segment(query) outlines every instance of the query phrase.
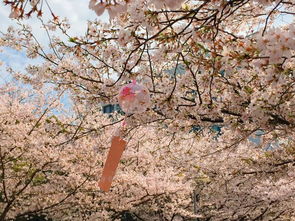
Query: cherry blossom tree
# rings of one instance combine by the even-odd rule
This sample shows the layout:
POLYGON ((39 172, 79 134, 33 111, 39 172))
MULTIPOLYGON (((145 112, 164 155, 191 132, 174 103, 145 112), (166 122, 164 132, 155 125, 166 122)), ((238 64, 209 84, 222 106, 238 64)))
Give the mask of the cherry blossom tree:
MULTIPOLYGON (((294 216, 294 169, 295 83, 294 66, 295 54, 294 1, 222 0, 198 1, 186 0, 174 1, 170 0, 106 1, 91 0, 88 7, 99 16, 107 12, 110 18, 110 22, 89 21, 87 32, 84 36, 71 36, 68 32, 70 25, 50 9, 50 1, 15 1, 3 1, 12 8, 10 18, 19 19, 19 28, 11 27, 1 35, 0 45, 26 51, 28 58, 42 57, 45 61, 39 65, 27 65, 25 74, 11 71, 15 78, 31 85, 37 90, 45 84, 51 83, 57 92, 67 91, 76 107, 72 109, 77 119, 66 118, 61 125, 70 125, 67 133, 60 133, 54 140, 46 130, 46 118, 41 118, 45 123, 33 129, 44 130, 43 137, 31 136, 33 140, 50 140, 55 143, 51 148, 53 152, 60 149, 55 147, 59 143, 75 155, 77 151, 82 151, 87 157, 80 159, 65 170, 80 170, 79 163, 91 163, 91 182, 87 180, 87 185, 95 194, 91 203, 86 192, 77 192, 79 202, 86 197, 85 206, 90 208, 83 213, 84 204, 80 202, 79 213, 94 219, 113 219, 164 220, 185 219, 216 220, 290 220, 294 216), (151 95, 151 106, 145 113, 127 115, 124 136, 129 142, 110 193, 100 193, 95 183, 102 167, 97 162, 104 162, 107 143, 115 127, 119 127, 124 117, 115 113, 110 118, 100 113, 100 103, 116 104, 119 89, 128 82, 135 79, 148 88, 151 95), (50 50, 45 50, 32 33, 30 27, 20 21, 35 14, 38 16, 50 40, 50 50), (47 22, 42 18, 43 7, 48 7, 53 18, 47 22), (97 154, 91 154, 93 143, 99 142, 97 154), (69 41, 63 41, 54 34, 60 31, 69 41), (260 136, 260 142, 252 143, 250 136, 260 136), (278 22, 284 16, 289 18, 289 23, 278 22), (272 143, 276 147, 267 149, 272 143), (213 127, 221 128, 218 133, 213 127)), ((83 179, 83 172, 72 173, 77 187, 83 179)), ((68 178, 57 179, 55 186, 64 186, 68 178)), ((65 219, 74 217, 76 213, 60 216, 65 219)), ((60 156, 59 169, 64 158, 60 156)), ((65 159, 74 155, 66 154, 65 159)))
POLYGON ((69 119, 62 122, 52 113, 53 109, 57 110, 59 105, 57 100, 52 101, 48 95, 38 93, 37 91, 32 92, 20 90, 16 86, 6 85, 1 88, 1 187, 1 215, 0 220, 8 220, 17 217, 19 218, 31 215, 50 211, 58 216, 62 214, 66 215, 68 210, 76 208, 79 203, 78 193, 92 191, 88 188, 96 175, 97 165, 96 157, 92 157, 93 149, 87 147, 88 151, 85 151, 88 141, 84 140, 84 144, 77 148, 70 141, 72 131, 71 126, 74 119, 69 119))
MULTIPOLYGON (((41 94, 37 91, 24 92, 13 86, 6 86, 1 88, 1 200, 0 206, 1 210, 1 220, 18 219, 35 215, 42 215, 55 220, 103 220, 115 219, 126 216, 151 217, 172 217, 178 215, 190 217, 194 215, 186 208, 191 206, 191 187, 190 182, 186 183, 183 176, 179 176, 179 171, 173 169, 176 164, 172 163, 162 166, 161 160, 166 154, 167 150, 160 145, 161 151, 156 151, 152 144, 157 140, 147 141, 156 137, 154 129, 147 129, 152 134, 144 139, 138 140, 146 134, 146 130, 138 131, 129 144, 130 148, 126 152, 121 162, 122 168, 117 175, 113 190, 108 195, 98 189, 98 181, 108 148, 108 142, 112 134, 112 129, 107 129, 114 123, 107 117, 101 113, 96 113, 90 117, 84 115, 82 119, 75 117, 57 116, 53 114, 61 107, 57 99, 48 98, 48 94, 41 94), (85 130, 96 127, 96 136, 85 136, 85 130), (96 124, 105 125, 100 128, 96 124)), ((167 139, 163 135, 162 145, 167 144, 167 139)))

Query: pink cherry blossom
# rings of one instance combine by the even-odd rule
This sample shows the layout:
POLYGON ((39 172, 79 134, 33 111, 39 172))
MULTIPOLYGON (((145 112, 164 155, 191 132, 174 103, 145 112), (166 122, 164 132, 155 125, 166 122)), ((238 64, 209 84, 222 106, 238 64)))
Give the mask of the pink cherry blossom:
POLYGON ((122 220, 128 217, 141 220, 231 220, 291 220, 295 217, 294 198, 295 77, 295 29, 291 18, 295 9, 293 1, 248 0, 235 1, 215 0, 206 1, 138 0, 90 0, 89 8, 101 16, 106 10, 111 20, 105 22, 98 19, 88 22, 87 33, 72 37, 69 22, 53 12, 52 18, 46 21, 40 16, 40 27, 50 38, 49 47, 40 45, 30 26, 30 17, 48 13, 46 3, 41 7, 43 1, 25 5, 23 1, 4 1, 12 12, 12 17, 17 17, 20 24, 0 33, 0 46, 4 52, 9 48, 21 51, 28 62, 22 69, 11 68, 4 59, 5 74, 10 75, 15 84, 0 86, 0 172, 0 208, 5 212, 0 219, 11 220, 29 213, 41 213, 54 220, 122 220), (98 184, 112 137, 118 135, 128 142, 109 193, 99 192, 98 184), (15 13, 15 8, 27 15, 20 18, 15 13), (103 113, 105 105, 110 107, 109 113, 103 113), (118 103, 125 114, 118 108, 118 103))

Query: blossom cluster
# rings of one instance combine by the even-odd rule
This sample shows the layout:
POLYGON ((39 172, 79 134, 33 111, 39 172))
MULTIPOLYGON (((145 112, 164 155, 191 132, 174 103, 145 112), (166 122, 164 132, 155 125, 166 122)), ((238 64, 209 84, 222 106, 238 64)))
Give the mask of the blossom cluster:
MULTIPOLYGON (((0 46, 26 51, 28 58, 40 57, 44 59, 42 64, 28 65, 23 72, 9 71, 17 80, 28 84, 40 92, 43 86, 49 83, 57 93, 68 92, 73 103, 73 117, 61 119, 45 115, 38 121, 44 110, 37 113, 33 111, 36 103, 24 109, 21 102, 12 102, 12 107, 2 100, 4 119, 14 115, 3 127, 6 149, 20 146, 25 156, 15 161, 24 164, 19 171, 14 171, 14 160, 7 167, 12 172, 11 187, 20 188, 26 182, 19 181, 21 176, 30 177, 32 167, 40 170, 35 175, 41 174, 42 166, 46 165, 45 174, 57 177, 51 182, 44 182, 11 206, 9 218, 28 211, 43 211, 50 216, 55 216, 50 206, 58 203, 52 199, 64 200, 58 208, 66 214, 57 213, 56 219, 67 220, 80 219, 85 216, 90 220, 123 219, 126 215, 145 220, 170 220, 182 216, 184 220, 196 217, 215 220, 287 220, 294 217, 294 192, 295 83, 294 26, 292 22, 276 24, 281 16, 294 14, 295 7, 293 1, 263 1, 251 0, 229 1, 221 0, 199 1, 142 0, 134 1, 91 1, 88 7, 100 16, 106 11, 110 18, 109 22, 89 21, 87 32, 84 36, 71 36, 68 32, 69 26, 66 20, 53 19, 44 25, 50 36, 50 50, 45 50, 38 44, 28 25, 23 25, 19 29, 11 28, 1 35, 0 46), (96 182, 101 172, 112 134, 126 117, 124 137, 128 142, 110 193, 105 195, 97 189, 96 182), (120 88, 134 80, 147 88, 151 98, 149 107, 144 113, 129 113, 125 117, 119 113, 103 115, 100 110, 101 104, 118 104, 120 88), (28 204, 26 200, 42 191, 49 194, 38 205, 28 204), (65 42, 54 36, 59 30, 69 39, 65 42), (52 153, 54 162, 50 169, 46 169, 51 158, 46 157, 52 153), (253 137, 259 138, 257 142, 250 142, 253 137), (47 170, 57 171, 50 174, 47 170)), ((7 201, 1 205, 4 209, 14 194, 12 189, 8 189, 7 201)))

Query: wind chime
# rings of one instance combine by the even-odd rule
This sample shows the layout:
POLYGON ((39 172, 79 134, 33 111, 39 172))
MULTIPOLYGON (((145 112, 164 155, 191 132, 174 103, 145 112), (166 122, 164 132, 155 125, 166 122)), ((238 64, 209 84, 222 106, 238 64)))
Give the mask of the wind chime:
MULTIPOLYGON (((135 79, 132 82, 122 87, 119 92, 118 98, 119 104, 123 111, 126 113, 125 118, 119 131, 120 131, 127 125, 125 120, 128 115, 138 113, 136 114, 146 111, 150 104, 150 97, 148 89, 144 86, 137 83, 135 79)), ((123 138, 120 132, 112 138, 111 145, 106 161, 104 166, 102 175, 99 184, 100 189, 106 192, 109 191, 114 176, 122 155, 126 147, 126 142, 123 138)))

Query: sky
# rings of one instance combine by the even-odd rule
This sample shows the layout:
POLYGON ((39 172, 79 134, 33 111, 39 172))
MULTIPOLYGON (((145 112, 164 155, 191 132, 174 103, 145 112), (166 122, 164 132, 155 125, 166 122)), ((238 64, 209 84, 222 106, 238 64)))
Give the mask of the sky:
MULTIPOLYGON (((89 9, 88 6, 89 0, 47 0, 53 12, 61 18, 66 17, 71 25, 69 32, 71 36, 81 36, 86 32, 87 28, 87 21, 89 20, 100 19, 108 22, 108 16, 106 11, 102 16, 98 17, 95 12, 89 9)), ((19 52, 12 50, 6 49, 1 52, 0 50, 0 63, 1 61, 5 64, 0 67, 0 72, 4 73, 7 64, 8 65, 13 67, 17 70, 22 70, 25 65, 29 62, 32 62, 32 60, 26 58, 24 53, 19 52)), ((10 6, 5 6, 1 0, 0 3, 0 31, 5 32, 10 25, 16 26, 16 20, 9 19, 10 10, 10 6)), ((30 19, 25 21, 25 23, 29 23, 32 27, 34 35, 37 36, 38 41, 43 45, 48 45, 48 39, 44 31, 41 27, 41 22, 34 16, 30 19)), ((292 19, 288 16, 283 16, 278 18, 277 26, 278 25, 289 23, 292 19)), ((48 8, 44 7, 45 12, 43 17, 45 22, 47 21, 50 15, 48 8)), ((60 35, 61 39, 65 36, 60 35)))
MULTIPOLYGON (((88 20, 100 19, 101 20, 108 21, 108 17, 107 13, 105 13, 99 17, 93 11, 88 8, 88 0, 48 0, 50 6, 54 13, 61 18, 66 17, 71 25, 71 28, 68 33, 72 36, 80 36, 84 34, 87 29, 87 24, 88 20)), ((27 58, 24 52, 18 51, 8 48, 0 48, 0 64, 3 63, 0 67, 0 85, 3 84, 8 83, 12 81, 12 77, 7 73, 6 69, 9 67, 13 67, 14 70, 19 71, 23 71, 26 65, 31 64, 37 64, 42 62, 41 58, 32 60, 27 58)), ((17 27, 17 21, 9 18, 10 10, 10 6, 5 6, 1 0, 0 2, 0 32, 5 32, 9 26, 13 26, 17 27)), ((39 42, 43 45, 48 45, 48 39, 44 31, 41 27, 42 26, 39 20, 34 16, 28 20, 23 21, 25 24, 29 24, 32 28, 33 33, 37 38, 39 42)), ((64 104, 70 108, 71 103, 67 94, 65 94, 61 99, 64 104)), ((45 23, 49 19, 50 13, 45 7, 45 12, 43 18, 45 23)), ((61 39, 65 36, 60 35, 61 39)), ((24 84, 22 87, 26 87, 24 84)))
MULTIPOLYGON (((54 13, 61 18, 66 17, 71 25, 69 32, 71 36, 82 36, 86 32, 87 28, 87 21, 89 20, 100 19, 108 22, 108 17, 107 13, 105 13, 99 17, 93 11, 88 8, 88 0, 48 0, 50 6, 54 13)), ((25 53, 13 50, 14 49, 3 48, 5 49, 0 50, 0 62, 4 63, 0 67, 0 84, 11 80, 10 76, 7 74, 6 69, 8 66, 12 67, 16 70, 22 71, 27 64, 38 63, 38 60, 33 60, 26 58, 25 53)), ((10 10, 10 6, 5 6, 1 0, 0 3, 0 31, 5 33, 9 26, 17 26, 17 21, 9 18, 10 10)), ((23 21, 25 24, 29 24, 32 28, 34 34, 42 45, 48 45, 48 39, 44 31, 41 27, 42 26, 39 20, 34 16, 28 20, 23 21)), ((47 8, 45 6, 45 12, 43 17, 45 22, 49 19, 50 14, 47 8)), ((60 35, 61 39, 65 36, 60 35)))
MULTIPOLYGON (((48 0, 51 8, 55 14, 61 18, 66 17, 71 25, 71 28, 68 33, 72 36, 81 36, 86 32, 87 28, 87 24, 88 20, 101 19, 99 20, 108 21, 108 16, 106 12, 101 16, 99 18, 93 11, 88 8, 88 4, 89 0, 48 0)), ((24 52, 22 52, 7 48, 3 48, 5 49, 0 50, 0 63, 3 62, 3 65, 0 65, 0 85, 11 81, 11 76, 7 75, 6 69, 8 66, 12 67, 16 70, 20 71, 24 70, 25 66, 28 64, 38 63, 42 60, 31 60, 26 57, 24 52)), ((9 26, 17 26, 17 21, 9 18, 10 10, 10 6, 4 6, 3 2, 0 0, 0 32, 5 32, 9 26)), ((42 45, 48 44, 48 39, 44 31, 41 27, 41 22, 34 16, 23 23, 29 24, 32 28, 34 34, 42 45)), ((292 16, 280 16, 277 21, 276 26, 289 23, 293 20, 292 16)), ((70 107, 71 105, 69 100, 67 94, 63 98, 63 103, 70 107)), ((253 143, 259 143, 260 138, 257 136, 250 139, 253 143)), ((50 13, 45 11, 43 18, 45 22, 48 20, 50 13)), ((59 36, 62 38, 64 36, 59 36)))
MULTIPOLYGON (((84 35, 87 29, 87 24, 88 20, 92 20, 99 19, 108 22, 108 15, 106 11, 102 16, 97 16, 94 11, 88 8, 89 0, 47 0, 51 8, 55 14, 61 18, 66 17, 71 25, 69 32, 70 36, 80 36, 84 35)), ((11 80, 11 77, 7 74, 6 69, 8 67, 12 67, 16 70, 23 71, 25 66, 28 64, 41 63, 41 58, 35 60, 29 59, 26 57, 24 52, 17 51, 12 49, 5 48, 1 51, 0 47, 0 64, 3 63, 3 65, 0 65, 0 85, 7 82, 11 80)), ((28 20, 24 20, 24 24, 30 24, 33 33, 42 45, 48 45, 48 38, 44 31, 41 27, 41 23, 35 16, 31 16, 33 17, 28 20)), ((9 26, 17 26, 17 21, 9 18, 10 10, 10 6, 5 6, 1 0, 0 1, 0 32, 5 32, 9 26)), ((279 16, 275 25, 276 26, 280 26, 292 22, 292 16, 289 15, 279 16)), ((45 24, 48 20, 50 15, 48 8, 44 6, 44 13, 43 17, 45 24)), ((67 41, 64 35, 60 34, 59 33, 59 37, 64 40, 67 41)))
MULTIPOLYGON (((107 21, 108 19, 107 13, 105 13, 99 17, 93 11, 88 8, 88 0, 49 0, 50 7, 57 16, 60 16, 60 18, 67 17, 69 21, 72 26, 69 34, 76 35, 83 35, 87 28, 87 21, 97 19, 95 18, 101 19, 107 21)), ((4 6, 1 0, 0 7, 0 30, 5 31, 9 25, 16 25, 16 21, 8 18, 10 13, 10 6, 4 6)), ((33 33, 36 34, 41 41, 42 42, 47 39, 40 27, 41 25, 37 18, 33 17, 25 21, 25 23, 29 23, 33 29, 33 33)), ((50 14, 45 6, 44 7, 45 12, 43 17, 45 21, 49 18, 50 14)))

